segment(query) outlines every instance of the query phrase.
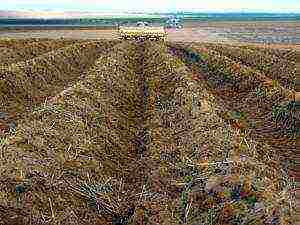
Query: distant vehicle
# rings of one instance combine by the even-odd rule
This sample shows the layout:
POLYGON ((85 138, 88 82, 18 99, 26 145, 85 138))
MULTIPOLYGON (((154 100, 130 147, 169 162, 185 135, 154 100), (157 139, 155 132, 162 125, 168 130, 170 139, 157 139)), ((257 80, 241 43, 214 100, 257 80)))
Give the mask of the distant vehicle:
POLYGON ((148 24, 149 23, 143 22, 139 22, 134 26, 130 26, 132 27, 126 26, 120 26, 119 29, 119 39, 128 40, 161 40, 165 41, 166 39, 167 34, 163 26, 157 27, 153 27, 148 24))
POLYGON ((147 22, 139 21, 141 22, 137 22, 137 26, 140 27, 147 27, 151 25, 147 22))
POLYGON ((168 19, 165 26, 167 28, 175 28, 179 29, 183 28, 182 22, 181 22, 179 18, 173 17, 172 17, 168 19))

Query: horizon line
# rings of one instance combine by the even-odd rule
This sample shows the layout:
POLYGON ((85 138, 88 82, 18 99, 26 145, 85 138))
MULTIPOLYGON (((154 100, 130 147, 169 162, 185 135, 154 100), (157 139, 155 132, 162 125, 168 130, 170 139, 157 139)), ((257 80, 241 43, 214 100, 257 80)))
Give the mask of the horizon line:
POLYGON ((141 13, 150 14, 154 14, 175 13, 269 13, 296 14, 300 14, 300 11, 278 10, 270 10, 266 9, 254 10, 247 10, 243 9, 237 10, 131 10, 123 10, 125 11, 119 10, 99 10, 95 11, 87 10, 68 10, 46 9, 1 9, 0 7, 0 11, 13 12, 61 12, 66 13, 70 12, 83 13, 106 13, 104 14, 112 13, 116 13, 137 14, 143 14, 141 13))

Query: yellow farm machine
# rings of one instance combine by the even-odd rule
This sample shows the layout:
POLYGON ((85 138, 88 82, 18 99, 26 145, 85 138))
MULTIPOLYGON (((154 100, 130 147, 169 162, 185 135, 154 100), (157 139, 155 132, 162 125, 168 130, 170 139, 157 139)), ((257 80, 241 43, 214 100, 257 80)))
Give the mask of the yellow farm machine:
POLYGON ((126 40, 161 40, 166 41, 166 38, 167 34, 164 28, 165 27, 152 27, 148 26, 136 27, 127 27, 123 26, 125 27, 120 27, 118 28, 119 34, 119 39, 126 40))

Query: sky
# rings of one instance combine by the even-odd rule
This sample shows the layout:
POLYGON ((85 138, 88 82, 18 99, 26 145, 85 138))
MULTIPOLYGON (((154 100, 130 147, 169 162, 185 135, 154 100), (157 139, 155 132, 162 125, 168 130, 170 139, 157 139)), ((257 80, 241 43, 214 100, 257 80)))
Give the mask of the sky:
POLYGON ((300 0, 48 0, 0 0, 0 10, 26 10, 42 11, 46 10, 53 11, 84 11, 113 12, 136 11, 160 12, 177 11, 185 10, 186 11, 246 11, 286 12, 300 12, 300 0))

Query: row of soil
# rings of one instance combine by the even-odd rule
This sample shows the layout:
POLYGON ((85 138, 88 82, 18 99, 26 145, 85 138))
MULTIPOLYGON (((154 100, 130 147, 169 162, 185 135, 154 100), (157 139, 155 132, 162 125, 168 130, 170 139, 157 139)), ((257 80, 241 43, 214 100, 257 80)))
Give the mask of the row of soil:
POLYGON ((1 38, 0 41, 0 47, 4 47, 9 48, 13 47, 14 48, 21 47, 28 44, 36 43, 43 40, 47 40, 47 41, 50 39, 15 39, 5 38, 1 38))
MULTIPOLYGON (((86 40, 82 39, 63 39, 65 38, 57 39, 37 38, 17 39, 11 39, 7 38, 9 39, 0 39, 0 48, 6 48, 14 50, 23 50, 23 48, 33 47, 34 48, 38 48, 36 47, 40 44, 45 45, 49 45, 49 43, 57 44, 60 43, 70 44, 75 43, 86 42, 86 40)), ((97 39, 98 41, 100 40, 98 39, 97 39)))
MULTIPOLYGON (((237 63, 215 52, 202 47, 196 46, 194 52, 190 49, 177 48, 177 53, 187 60, 196 70, 200 68, 203 76, 213 92, 217 95, 219 100, 223 101, 225 117, 238 122, 237 126, 241 128, 250 130, 257 138, 268 143, 277 148, 283 154, 287 154, 290 158, 293 157, 295 142, 295 136, 297 132, 297 128, 295 110, 295 103, 294 96, 292 92, 283 88, 271 86, 267 83, 263 83, 261 75, 254 70, 250 68, 237 63), (235 111, 237 115, 228 115, 227 111, 235 111)), ((176 47, 171 51, 176 52, 176 47)))
POLYGON ((0 121, 2 133, 8 131, 11 120, 15 120, 22 117, 26 111, 31 110, 36 106, 45 102, 63 90, 71 84, 77 81, 80 77, 84 77, 86 71, 94 62, 99 55, 109 51, 110 48, 118 42, 113 41, 105 41, 101 42, 93 42, 77 43, 58 50, 55 50, 35 58, 10 65, 6 67, 1 67, 0 74, 0 102, 1 112, 0 121))
POLYGON ((123 42, 115 46, 110 53, 99 58, 84 79, 27 115, 23 122, 17 129, 15 134, 5 139, 0 145, 1 207, 0 215, 6 223, 15 222, 36 224, 43 221, 48 224, 211 224, 257 224, 289 224, 293 205, 289 205, 291 199, 289 187, 272 148, 268 145, 256 142, 229 126, 219 115, 222 109, 203 83, 198 83, 193 74, 180 59, 169 54, 167 45, 148 42, 140 43, 123 42))
POLYGON ((296 66, 295 67, 296 60, 296 56, 292 59, 287 59, 270 54, 262 51, 249 49, 250 48, 244 48, 236 47, 228 45, 212 44, 206 44, 202 46, 209 49, 214 50, 225 56, 227 56, 232 59, 238 62, 242 62, 245 65, 249 66, 258 70, 265 75, 271 79, 278 82, 283 86, 290 89, 295 90, 296 66))
POLYGON ((8 66, 9 64, 27 60, 39 56, 43 54, 57 49, 62 48, 68 45, 74 44, 79 42, 80 41, 72 40, 42 40, 40 41, 32 42, 21 44, 17 44, 18 42, 17 41, 15 45, 9 45, 5 47, 0 47, 0 58, 1 66, 8 66))
MULTIPOLYGON (((269 196, 262 194, 257 187, 256 179, 263 179, 266 186, 273 182, 277 183, 276 188, 268 186, 274 196, 280 196, 283 192, 280 168, 273 150, 270 146, 258 143, 242 135, 229 126, 225 122, 218 114, 221 109, 215 103, 214 97, 207 92, 205 85, 196 82, 192 73, 184 66, 183 62, 169 54, 167 46, 146 43, 144 72, 148 87, 148 96, 147 125, 150 137, 146 147, 147 156, 146 165, 151 165, 152 171, 148 176, 148 184, 142 189, 149 191, 140 207, 140 215, 134 224, 143 224, 146 220, 151 224, 246 224, 251 221, 255 224, 268 224, 272 220, 267 211, 260 215, 254 216, 250 205, 246 203, 251 198, 256 199, 254 204, 270 204, 273 209, 281 207, 275 203, 271 203, 269 196), (237 201, 223 194, 227 191, 233 191, 238 185, 246 195, 237 201), (244 210, 239 209, 239 204, 244 204, 244 210), (239 163, 244 156, 246 164, 239 163), (226 163, 229 161, 236 162, 232 165, 226 163), (261 149, 269 149, 267 153, 261 149), (245 139, 248 144, 245 148, 245 139), (265 170, 261 167, 270 168, 265 170)), ((281 212, 280 217, 288 223, 288 216, 281 212)))
POLYGON ((52 102, 47 102, 27 116, 14 135, 7 139, 5 146, 1 150, 1 193, 7 193, 5 198, 1 198, 1 204, 8 208, 22 209, 22 214, 12 217, 1 215, 8 223, 18 219, 25 224, 36 224, 44 219, 47 224, 110 224, 114 221, 121 221, 127 216, 123 214, 130 206, 130 201, 127 199, 130 191, 127 180, 132 170, 132 166, 138 165, 136 158, 137 138, 140 134, 140 129, 142 108, 139 90, 139 77, 135 75, 136 61, 136 46, 125 43, 114 46, 108 55, 101 56, 87 74, 85 79, 56 96, 52 102))
MULTIPOLYGON (((259 52, 259 54, 265 54, 269 57, 273 57, 274 56, 283 60, 287 60, 292 62, 296 61, 297 53, 298 53, 296 49, 284 49, 276 48, 266 47, 251 45, 243 45, 239 46, 228 44, 221 43, 222 46, 239 48, 242 50, 251 50, 257 52, 259 52)), ((183 42, 168 42, 168 44, 173 44, 180 45, 183 47, 188 47, 191 43, 183 42)), ((216 46, 216 44, 214 43, 202 43, 202 44, 210 46, 216 46)), ((194 44, 200 44, 196 42, 195 42, 191 42, 194 44)))
MULTIPOLYGON (((214 55, 205 48, 197 47, 193 49, 178 46, 171 46, 170 51, 184 59, 195 74, 195 79, 205 83, 210 91, 216 97, 219 105, 222 105, 222 112, 221 116, 231 124, 242 132, 261 143, 268 143, 273 149, 275 154, 279 154, 281 161, 290 177, 297 180, 299 176, 296 172, 296 163, 294 157, 296 150, 296 137, 299 132, 297 128, 299 125, 295 111, 296 105, 295 99, 291 100, 287 92, 281 91, 284 89, 275 87, 269 88, 261 83, 258 87, 263 89, 265 93, 259 93, 257 87, 254 91, 251 87, 243 94, 244 89, 241 91, 234 91, 237 93, 229 98, 225 96, 232 91, 231 87, 223 92, 218 91, 226 85, 220 85, 217 81, 226 75, 226 70, 234 71, 236 65, 232 64, 228 64, 229 59, 223 58, 227 63, 219 63, 220 55, 214 55)), ((246 68, 239 67, 240 69, 237 75, 243 77, 245 73, 243 72, 246 68)), ((255 86, 254 83, 249 82, 249 85, 255 86)), ((261 153, 266 152, 269 150, 265 150, 261 153)))
POLYGON ((280 58, 291 61, 296 61, 297 54, 297 50, 293 49, 284 49, 276 48, 260 47, 248 45, 244 46, 240 46, 240 48, 245 49, 250 49, 257 52, 263 53, 269 55, 274 55, 280 58))

